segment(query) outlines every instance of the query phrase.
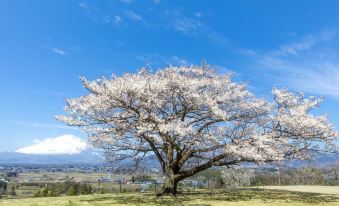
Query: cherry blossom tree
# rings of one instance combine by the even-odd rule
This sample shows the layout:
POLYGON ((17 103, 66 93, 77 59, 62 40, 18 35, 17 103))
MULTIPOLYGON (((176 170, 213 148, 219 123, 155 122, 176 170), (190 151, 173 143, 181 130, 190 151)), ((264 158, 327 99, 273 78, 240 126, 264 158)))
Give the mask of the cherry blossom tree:
POLYGON ((226 186, 235 188, 239 187, 250 186, 251 182, 251 180, 255 178, 255 169, 251 168, 231 167, 233 168, 225 168, 225 170, 222 170, 221 176, 226 186))
POLYGON ((219 74, 206 65, 186 67, 169 67, 153 72, 142 69, 136 74, 127 73, 121 76, 113 75, 110 79, 102 78, 92 81, 81 78, 84 87, 89 91, 88 95, 66 100, 65 110, 67 114, 56 118, 68 125, 77 126, 87 133, 90 141, 94 147, 103 149, 105 156, 111 160, 122 160, 130 157, 137 163, 146 158, 156 157, 166 178, 162 194, 176 194, 178 182, 199 172, 215 166, 231 166, 246 162, 260 164, 268 162, 274 163, 292 159, 309 159, 316 153, 320 151, 337 151, 335 141, 337 134, 326 115, 317 116, 311 113, 311 110, 318 107, 322 99, 311 97, 306 97, 301 93, 292 93, 285 89, 273 89, 273 95, 272 100, 258 98, 248 90, 246 85, 232 81, 232 74, 219 74))

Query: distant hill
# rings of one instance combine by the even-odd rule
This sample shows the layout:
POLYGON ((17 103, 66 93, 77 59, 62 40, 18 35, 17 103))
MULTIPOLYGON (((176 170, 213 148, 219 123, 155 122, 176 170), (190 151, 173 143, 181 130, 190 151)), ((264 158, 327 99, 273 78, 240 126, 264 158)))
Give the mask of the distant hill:
POLYGON ((315 161, 310 163, 316 166, 327 167, 331 167, 336 165, 339 166, 339 154, 335 154, 331 153, 332 154, 323 154, 319 155, 319 156, 315 161))
POLYGON ((324 154, 320 154, 313 160, 307 160, 303 161, 297 160, 299 161, 294 161, 286 162, 284 165, 288 167, 297 168, 308 166, 320 168, 330 168, 334 166, 339 166, 339 154, 327 153, 322 153, 324 154))

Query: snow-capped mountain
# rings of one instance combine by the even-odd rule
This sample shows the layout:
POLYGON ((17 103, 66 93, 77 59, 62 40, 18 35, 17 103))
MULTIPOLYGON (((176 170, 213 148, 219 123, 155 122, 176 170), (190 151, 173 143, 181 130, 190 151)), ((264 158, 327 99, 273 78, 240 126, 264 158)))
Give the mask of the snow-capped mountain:
POLYGON ((101 152, 95 150, 90 147, 85 141, 80 138, 73 135, 63 135, 58 137, 43 139, 45 140, 38 141, 34 144, 26 147, 20 148, 14 151, 2 152, 0 154, 0 164, 69 164, 82 163, 95 164, 102 164, 103 161, 101 152))
POLYGON ((85 141, 80 138, 73 135, 67 135, 69 134, 65 135, 64 135, 52 138, 48 138, 41 141, 37 140, 35 144, 25 147, 16 150, 16 152, 26 154, 37 154, 41 155, 48 154, 46 155, 53 154, 68 154, 72 155, 74 154, 78 154, 85 150, 89 148, 89 147, 85 141))

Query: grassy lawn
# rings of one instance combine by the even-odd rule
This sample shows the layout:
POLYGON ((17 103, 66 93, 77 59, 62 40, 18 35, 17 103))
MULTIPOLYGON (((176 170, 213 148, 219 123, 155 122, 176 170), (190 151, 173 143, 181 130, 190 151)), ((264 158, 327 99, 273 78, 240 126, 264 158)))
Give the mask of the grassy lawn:
POLYGON ((157 205, 161 206, 170 205, 174 206, 179 205, 205 206, 209 205, 242 206, 248 205, 252 206, 269 205, 275 206, 306 205, 327 205, 325 206, 339 205, 339 195, 335 194, 329 195, 331 194, 311 193, 290 191, 286 190, 277 190, 269 189, 265 190, 249 189, 239 189, 237 190, 197 190, 193 192, 186 192, 175 198, 171 197, 167 197, 155 198, 154 193, 128 193, 106 194, 98 194, 82 196, 68 197, 35 198, 17 199, 8 199, 0 200, 0 205, 17 206, 44 206, 42 205, 68 206, 87 205, 85 206, 116 205, 157 205))
POLYGON ((334 194, 339 195, 339 186, 316 186, 318 185, 311 186, 301 185, 297 185, 295 186, 262 186, 258 187, 261 189, 265 189, 284 190, 301 192, 306 192, 328 194, 334 194))

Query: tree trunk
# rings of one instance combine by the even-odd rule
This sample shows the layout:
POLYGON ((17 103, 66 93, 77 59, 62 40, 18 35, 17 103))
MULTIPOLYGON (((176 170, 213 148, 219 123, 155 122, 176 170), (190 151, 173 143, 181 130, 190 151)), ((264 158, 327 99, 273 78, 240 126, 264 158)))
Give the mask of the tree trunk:
POLYGON ((177 192, 177 188, 178 180, 175 175, 172 169, 167 167, 166 166, 165 173, 165 180, 163 188, 161 193, 158 194, 158 196, 165 195, 171 195, 176 196, 177 192))
POLYGON ((176 196, 177 192, 177 185, 178 183, 174 178, 170 177, 166 177, 163 189, 162 194, 167 194, 176 196))

